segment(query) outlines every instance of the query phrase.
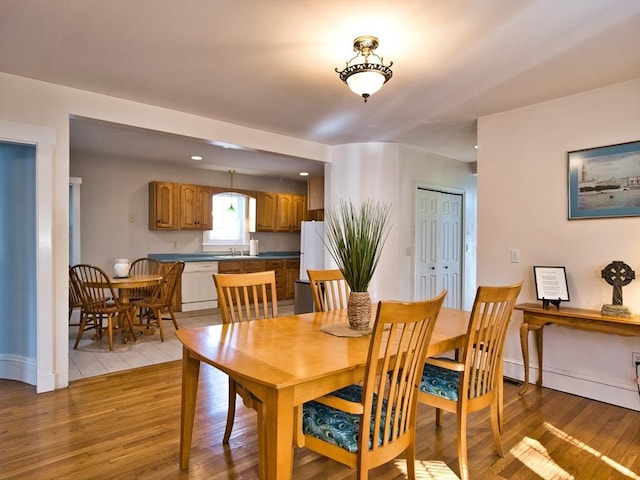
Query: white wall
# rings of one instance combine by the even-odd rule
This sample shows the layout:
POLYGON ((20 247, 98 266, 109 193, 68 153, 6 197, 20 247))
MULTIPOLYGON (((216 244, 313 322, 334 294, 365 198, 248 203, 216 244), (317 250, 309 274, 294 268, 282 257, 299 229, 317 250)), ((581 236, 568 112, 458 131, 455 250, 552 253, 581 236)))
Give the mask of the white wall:
MULTIPOLYGON (((519 302, 537 302, 532 270, 533 265, 564 265, 567 271, 571 301, 566 306, 599 310, 602 304, 611 303, 612 288, 600 278, 600 270, 614 260, 622 260, 635 269, 638 279, 623 289, 624 304, 640 314, 640 217, 602 219, 568 220, 567 179, 567 151, 640 140, 640 79, 491 116, 479 118, 478 126, 478 284, 507 284, 525 280, 519 302), (520 263, 510 263, 511 248, 520 249, 520 263)), ((640 337, 623 337, 549 326, 544 329, 543 385, 640 411, 640 399, 634 381, 631 352, 640 352, 640 337)), ((507 339, 505 355, 505 374, 519 379, 523 378, 522 359, 518 333, 522 315, 516 311, 507 339)), ((532 354, 530 375, 537 379, 537 358, 532 354)), ((534 343, 530 339, 530 353, 534 343)))
POLYGON ((463 258, 465 280, 463 305, 470 310, 475 292, 476 196, 475 179, 469 164, 401 145, 386 143, 368 143, 336 146, 331 149, 331 163, 325 167, 325 203, 327 207, 341 198, 351 198, 356 204, 368 198, 391 202, 392 206, 391 218, 392 229, 384 248, 378 268, 370 287, 370 293, 373 301, 387 299, 414 300, 414 273, 415 213, 416 191, 418 185, 454 189, 465 194, 465 221, 464 242, 468 248, 463 258))
MULTIPOLYGON (((132 161, 72 154, 70 170, 72 176, 82 178, 81 211, 81 240, 82 262, 102 266, 109 273, 116 257, 133 259, 146 256, 150 253, 202 253, 202 231, 161 231, 148 229, 148 182, 156 180, 224 187, 229 185, 229 174, 221 172, 173 166, 154 162, 132 161), (129 222, 129 214, 134 214, 134 223, 129 222)), ((306 182, 235 174, 234 185, 240 189, 306 194, 306 182)), ((259 241, 263 252, 272 251, 299 251, 300 235, 295 233, 266 233, 256 232, 253 237, 259 241)))

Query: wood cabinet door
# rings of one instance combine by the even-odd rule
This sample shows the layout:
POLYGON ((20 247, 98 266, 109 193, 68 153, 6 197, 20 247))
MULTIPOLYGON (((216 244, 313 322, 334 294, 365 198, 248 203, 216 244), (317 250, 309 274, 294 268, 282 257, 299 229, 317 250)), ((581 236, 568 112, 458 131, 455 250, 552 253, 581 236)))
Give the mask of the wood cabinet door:
POLYGON ((257 194, 256 205, 256 231, 262 231, 271 232, 276 231, 277 194, 275 193, 262 192, 257 194))
POLYGON ((204 186, 180 184, 180 228, 187 230, 210 230, 212 227, 211 206, 211 192, 209 188, 204 186))
POLYGON ((197 186, 181 184, 180 187, 180 209, 181 213, 180 220, 180 229, 197 229, 197 186))
POLYGON ((148 221, 150 230, 177 230, 179 226, 179 212, 178 185, 170 182, 149 182, 149 216, 148 221))
POLYGON ((277 212, 276 231, 281 232, 287 232, 291 231, 292 209, 292 195, 286 194, 277 194, 277 212))
POLYGON ((305 219, 306 207, 306 200, 305 196, 297 195, 292 195, 292 214, 290 230, 296 232, 301 230, 301 222, 305 219))
POLYGON ((197 223, 200 230, 212 230, 212 191, 206 187, 198 187, 197 192, 197 207, 196 205, 197 213, 197 223))
POLYGON ((294 298, 295 294, 295 281, 299 278, 300 263, 299 259, 290 259, 286 261, 286 287, 285 298, 289 299, 294 298))

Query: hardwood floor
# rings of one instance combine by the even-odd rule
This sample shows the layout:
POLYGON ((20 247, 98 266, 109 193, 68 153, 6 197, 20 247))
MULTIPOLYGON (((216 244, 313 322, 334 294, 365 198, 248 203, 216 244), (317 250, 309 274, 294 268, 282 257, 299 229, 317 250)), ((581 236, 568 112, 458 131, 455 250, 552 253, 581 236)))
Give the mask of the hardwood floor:
MULTIPOLYGON (((255 428, 255 413, 238 403, 236 422, 229 447, 221 445, 226 413, 227 377, 211 367, 202 365, 190 470, 184 473, 178 467, 180 408, 181 361, 168 363, 74 381, 68 389, 37 395, 33 386, 0 379, 0 479, 140 479, 251 480, 257 478, 257 450, 255 428)), ((505 458, 499 458, 495 452, 487 414, 479 413, 471 417, 468 430, 470 467, 473 479, 640 479, 640 413, 543 388, 531 387, 524 398, 518 396, 516 386, 505 383, 505 458)), ((455 417, 446 413, 443 428, 435 428, 433 410, 420 404, 419 411, 417 470, 419 480, 456 478, 450 471, 457 472, 455 417)), ((342 480, 355 478, 355 471, 303 449, 295 449, 294 480, 342 480)), ((404 460, 400 459, 372 471, 371 478, 378 480, 403 479, 404 460)))

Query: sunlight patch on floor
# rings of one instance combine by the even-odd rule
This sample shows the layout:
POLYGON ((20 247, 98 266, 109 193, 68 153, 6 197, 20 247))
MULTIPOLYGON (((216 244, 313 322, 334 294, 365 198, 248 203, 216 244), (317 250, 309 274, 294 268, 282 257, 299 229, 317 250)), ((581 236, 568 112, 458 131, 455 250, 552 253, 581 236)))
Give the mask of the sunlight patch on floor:
MULTIPOLYGON (((418 460, 415 462, 416 480, 459 480, 459 477, 447 466, 445 462, 439 461, 424 461, 418 460)), ((406 460, 402 459, 395 460, 396 467, 404 474, 407 474, 406 460)))
MULTIPOLYGON (((575 477, 557 464, 551 457, 544 445, 537 440, 525 436, 517 445, 513 447, 510 451, 514 456, 533 472, 545 480, 573 480, 575 477)), ((611 458, 601 454, 600 452, 549 423, 546 422, 542 424, 548 431, 563 441, 588 453, 601 460, 609 466, 624 475, 634 480, 640 480, 640 476, 611 458)))
POLYGON ((549 423, 547 421, 542 425, 559 438, 587 452, 600 459, 608 465, 621 473, 634 480, 640 480, 640 476, 635 473, 628 468, 620 464, 606 455, 603 455, 598 451, 581 441, 571 436, 549 423))

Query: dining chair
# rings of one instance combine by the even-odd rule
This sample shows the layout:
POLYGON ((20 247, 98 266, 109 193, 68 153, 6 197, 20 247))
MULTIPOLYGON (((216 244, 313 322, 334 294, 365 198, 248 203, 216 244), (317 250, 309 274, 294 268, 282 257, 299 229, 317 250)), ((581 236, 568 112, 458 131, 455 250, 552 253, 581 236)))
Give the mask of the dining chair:
MULTIPOLYGON (((162 264, 157 260, 149 258, 138 258, 132 262, 129 272, 129 276, 148 274, 155 275, 162 275, 162 264)), ((130 291, 130 301, 139 299, 152 297, 155 293, 156 285, 151 286, 131 288, 130 291)))
POLYGON ((363 383, 347 386, 303 405, 301 421, 304 447, 333 459, 357 470, 357 478, 363 480, 368 478, 369 470, 388 462, 405 452, 408 479, 415 480, 415 433, 418 386, 432 332, 446 293, 444 292, 430 300, 411 302, 379 301, 369 348, 363 383))
POLYGON ((420 384, 419 402, 436 408, 436 426, 442 425, 442 411, 457 413, 457 442, 458 458, 461 480, 469 479, 467 451, 467 414, 490 407, 491 427, 494 441, 499 457, 504 456, 501 434, 504 417, 502 410, 503 381, 502 377, 503 347, 507 330, 516 301, 521 289, 522 283, 510 286, 482 286, 478 288, 471 313, 464 346, 460 354, 459 361, 443 358, 428 358, 425 363, 420 384))
MULTIPOLYGON (((82 303, 85 316, 81 322, 80 331, 85 328, 88 316, 92 315, 96 318, 107 318, 107 330, 109 338, 109 350, 113 352, 113 333, 122 331, 126 342, 126 332, 130 333, 135 342, 136 338, 132 323, 132 314, 131 305, 120 302, 108 276, 100 267, 86 264, 80 264, 72 267, 71 271, 82 303), (117 316, 118 322, 114 321, 117 316)), ((77 338, 74 349, 78 347, 79 338, 77 338)))
POLYGON ((164 340, 164 335, 162 323, 164 312, 169 314, 176 330, 178 330, 178 326, 173 308, 173 297, 179 281, 182 275, 185 266, 184 262, 180 261, 174 263, 164 275, 162 282, 152 288, 150 295, 142 298, 136 299, 130 301, 134 308, 134 313, 133 318, 138 317, 135 313, 138 309, 140 312, 140 322, 134 325, 140 326, 147 328, 156 325, 160 332, 160 336, 162 343, 164 340))
POLYGON ((332 269, 330 270, 307 270, 315 306, 316 311, 328 311, 338 309, 347 308, 350 289, 340 269, 332 269))
POLYGON ((102 316, 98 316, 91 314, 87 314, 83 308, 81 296, 79 289, 77 277, 69 265, 69 326, 74 326, 79 328, 74 346, 75 350, 77 347, 84 331, 94 329, 98 338, 102 338, 102 316), (79 309, 79 317, 77 323, 72 323, 72 317, 74 309, 79 309))
MULTIPOLYGON (((277 317, 277 297, 275 271, 263 271, 265 272, 230 274, 213 274, 214 283, 216 287, 219 306, 223 324, 264 319, 277 317)), ((259 444, 263 446, 264 432, 263 418, 265 414, 263 403, 240 383, 229 376, 229 395, 227 421, 223 438, 223 444, 228 444, 234 424, 236 395, 241 397, 245 406, 256 410, 258 417, 258 430, 259 444)), ((261 467, 266 464, 262 458, 259 463, 261 467)), ((262 456, 265 452, 265 448, 260 448, 262 456)), ((260 472, 260 478, 264 478, 264 472, 260 472)))

